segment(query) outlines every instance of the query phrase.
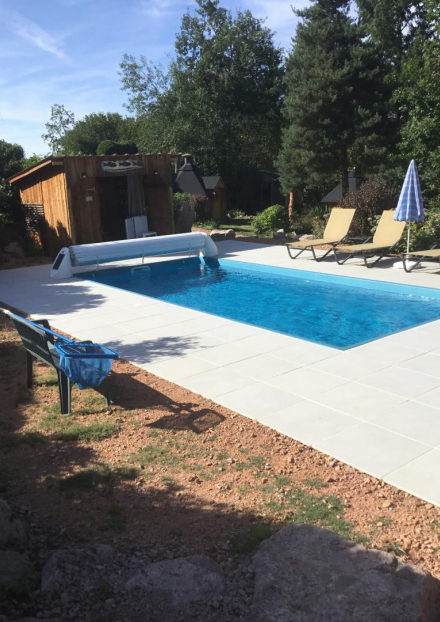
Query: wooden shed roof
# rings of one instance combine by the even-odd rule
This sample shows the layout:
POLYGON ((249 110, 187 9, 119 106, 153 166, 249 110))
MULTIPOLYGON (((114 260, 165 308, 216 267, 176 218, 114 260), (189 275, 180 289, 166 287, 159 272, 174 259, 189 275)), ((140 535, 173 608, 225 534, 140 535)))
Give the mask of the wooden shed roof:
POLYGON ((178 160, 181 156, 181 154, 167 153, 168 154, 156 153, 138 153, 136 154, 91 155, 83 155, 79 154, 76 156, 49 156, 34 164, 28 167, 8 178, 9 183, 14 183, 25 177, 32 175, 43 168, 50 166, 63 166, 66 159, 85 158, 107 159, 116 157, 120 159, 122 157, 149 156, 158 156, 167 155, 173 160, 178 160))

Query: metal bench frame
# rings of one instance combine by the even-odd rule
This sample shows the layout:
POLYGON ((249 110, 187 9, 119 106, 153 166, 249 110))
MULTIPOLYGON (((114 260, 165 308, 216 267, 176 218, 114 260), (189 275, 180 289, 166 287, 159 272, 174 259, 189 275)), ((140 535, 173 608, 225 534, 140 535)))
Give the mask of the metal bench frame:
MULTIPOLYGON (((13 313, 8 310, 0 308, 1 311, 10 318, 14 325, 22 340, 22 343, 26 351, 26 371, 27 387, 32 389, 33 383, 33 363, 35 358, 55 369, 57 374, 61 414, 68 417, 71 413, 71 389, 72 383, 65 373, 58 367, 59 357, 54 346, 54 336, 44 330, 45 329, 51 330, 49 323, 46 319, 33 320, 33 324, 38 324, 43 327, 40 331, 37 326, 30 323, 24 318, 13 313)), ((110 404, 109 398, 104 394, 108 407, 110 404)), ((59 339, 64 339, 61 335, 59 339)))

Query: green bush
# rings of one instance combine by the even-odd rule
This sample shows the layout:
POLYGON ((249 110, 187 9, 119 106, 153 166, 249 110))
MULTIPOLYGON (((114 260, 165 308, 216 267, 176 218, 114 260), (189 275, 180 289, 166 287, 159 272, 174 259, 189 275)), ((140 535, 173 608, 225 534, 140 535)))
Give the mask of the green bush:
POLYGON ((212 215, 208 211, 208 198, 204 196, 200 195, 190 195, 190 206, 194 209, 196 216, 196 222, 205 222, 211 219, 212 215))
POLYGON ((242 219, 246 218, 246 216, 245 212, 239 209, 230 209, 227 215, 231 219, 242 219))
POLYGON ((257 215, 253 221, 253 228, 256 234, 260 236, 267 234, 271 234, 279 229, 283 229, 286 233, 291 231, 292 226, 290 221, 287 207, 280 205, 275 205, 270 207, 269 207, 257 215))
POLYGON ((125 143, 113 141, 108 139, 100 142, 97 148, 97 155, 111 155, 118 154, 116 155, 134 154, 138 152, 138 149, 135 143, 125 143))
MULTIPOLYGON (((440 211, 431 209, 426 211, 426 217, 423 222, 411 225, 410 248, 411 251, 428 249, 436 243, 439 248, 440 240, 440 211)), ((400 251, 406 251, 406 236, 404 236, 399 246, 400 251)))
POLYGON ((179 208, 181 203, 184 201, 190 201, 191 197, 192 196, 188 193, 175 193, 173 196, 173 203, 174 211, 175 211, 179 208))
POLYGON ((382 214, 383 211, 393 209, 396 207, 398 199, 398 192, 392 187, 388 181, 380 177, 376 177, 365 182, 358 191, 348 193, 341 199, 341 206, 345 208, 352 208, 356 210, 350 229, 350 234, 357 236, 370 235, 371 231, 371 219, 378 215, 382 214))

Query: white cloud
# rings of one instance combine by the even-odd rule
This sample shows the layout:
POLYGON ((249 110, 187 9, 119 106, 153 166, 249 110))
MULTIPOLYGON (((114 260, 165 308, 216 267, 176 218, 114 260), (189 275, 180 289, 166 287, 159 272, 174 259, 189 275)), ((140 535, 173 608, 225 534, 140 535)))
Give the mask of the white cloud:
POLYGON ((253 0, 252 2, 248 2, 249 8, 253 7, 253 11, 255 15, 261 18, 267 18, 266 25, 270 28, 275 30, 295 26, 298 20, 292 9, 300 9, 306 7, 311 3, 307 0, 293 0, 289 2, 289 0, 253 0))
POLYGON ((54 55, 60 59, 65 59, 65 54, 56 38, 42 28, 36 23, 14 10, 8 9, 0 6, 0 22, 3 22, 10 30, 15 35, 30 42, 35 46, 44 51, 54 55))
POLYGON ((140 11, 147 16, 154 18, 162 18, 183 15, 187 10, 189 8, 195 5, 194 0, 141 0, 140 7, 140 11))

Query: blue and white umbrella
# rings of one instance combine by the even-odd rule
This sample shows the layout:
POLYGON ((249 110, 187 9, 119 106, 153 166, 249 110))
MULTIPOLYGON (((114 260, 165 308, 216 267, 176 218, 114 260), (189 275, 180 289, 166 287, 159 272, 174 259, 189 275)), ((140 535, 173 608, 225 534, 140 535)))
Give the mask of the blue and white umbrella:
POLYGON ((417 167, 413 159, 409 165, 399 199, 394 218, 397 221, 406 221, 408 224, 407 247, 407 253, 409 253, 410 241, 410 230, 412 222, 420 222, 425 219, 425 215, 417 167))

